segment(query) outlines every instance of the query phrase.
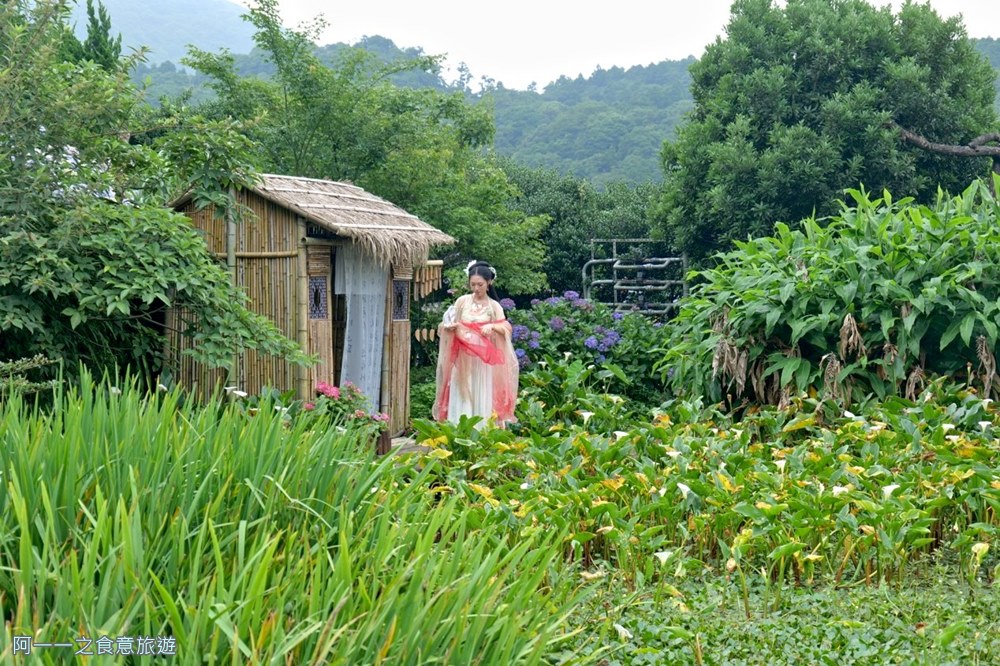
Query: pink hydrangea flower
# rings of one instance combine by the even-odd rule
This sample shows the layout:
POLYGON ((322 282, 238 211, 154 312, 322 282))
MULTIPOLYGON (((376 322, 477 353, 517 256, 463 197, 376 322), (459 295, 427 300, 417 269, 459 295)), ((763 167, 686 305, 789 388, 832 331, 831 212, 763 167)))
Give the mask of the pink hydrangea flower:
POLYGON ((306 411, 311 411, 315 409, 315 404, 311 402, 308 402, 304 403, 303 408, 306 411))
POLYGON ((330 398, 336 399, 340 399, 340 389, 325 382, 317 382, 316 389, 317 393, 321 394, 330 398))

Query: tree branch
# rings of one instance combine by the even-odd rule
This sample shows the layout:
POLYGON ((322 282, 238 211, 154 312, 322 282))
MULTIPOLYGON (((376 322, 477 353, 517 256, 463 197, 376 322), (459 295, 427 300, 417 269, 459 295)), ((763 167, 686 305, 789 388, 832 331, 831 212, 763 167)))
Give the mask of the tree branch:
POLYGON ((973 146, 979 146, 989 142, 1000 142, 1000 133, 988 133, 980 136, 970 141, 968 145, 973 146))
POLYGON ((973 139, 966 145, 941 144, 933 142, 924 137, 895 124, 895 126, 899 131, 902 139, 906 142, 928 151, 958 157, 1000 157, 1000 145, 988 146, 983 144, 993 142, 1000 142, 1000 133, 987 133, 973 139))

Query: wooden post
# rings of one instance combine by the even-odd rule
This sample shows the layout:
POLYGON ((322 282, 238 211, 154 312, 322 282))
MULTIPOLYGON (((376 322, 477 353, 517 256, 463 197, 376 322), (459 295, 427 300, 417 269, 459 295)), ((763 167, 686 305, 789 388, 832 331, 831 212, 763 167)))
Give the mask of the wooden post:
MULTIPOLYGON (((299 241, 298 245, 297 268, 296 312, 297 322, 297 341, 304 352, 309 353, 309 314, 308 307, 309 293, 307 251, 306 245, 307 231, 306 221, 302 218, 298 218, 299 241)), ((299 365, 298 370, 298 386, 297 391, 299 399, 308 399, 312 393, 309 385, 310 367, 299 365)))
MULTIPOLYGON (((399 398, 391 395, 391 379, 390 375, 391 359, 392 300, 392 272, 390 269, 386 286, 383 341, 380 389, 379 412, 390 414, 390 401, 399 398)), ((376 455, 388 454, 391 449, 391 434, 388 423, 385 430, 380 435, 376 443, 376 455)))
MULTIPOLYGON (((234 289, 239 289, 236 252, 237 236, 237 229, 232 206, 235 205, 235 189, 230 187, 229 192, 230 202, 224 213, 226 229, 226 250, 227 268, 230 274, 231 282, 234 289)), ((231 360, 228 381, 228 385, 235 385, 243 390, 244 384, 240 375, 240 354, 236 351, 231 360)))
POLYGON ((391 339, 392 317, 392 274, 390 270, 386 287, 384 321, 380 394, 379 412, 388 413, 390 400, 395 399, 391 394, 390 369, 391 363, 391 339))

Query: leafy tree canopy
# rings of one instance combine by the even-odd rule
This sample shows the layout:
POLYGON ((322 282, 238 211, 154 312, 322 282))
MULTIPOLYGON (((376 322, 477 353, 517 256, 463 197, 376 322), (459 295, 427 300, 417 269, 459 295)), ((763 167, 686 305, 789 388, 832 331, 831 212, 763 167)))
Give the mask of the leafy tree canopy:
POLYGON ((212 77, 217 99, 202 106, 202 111, 213 118, 238 118, 248 122, 248 137, 258 149, 266 170, 285 174, 350 181, 389 200, 453 236, 459 241, 447 258, 464 266, 469 257, 488 260, 497 268, 503 288, 511 293, 531 293, 545 286, 544 249, 539 237, 546 223, 543 218, 526 215, 505 205, 516 192, 504 173, 483 154, 494 138, 491 114, 487 106, 468 103, 462 93, 398 87, 389 80, 393 73, 415 67, 433 68, 435 60, 425 57, 387 65, 358 49, 346 50, 336 65, 328 67, 316 56, 309 32, 291 31, 281 27, 274 0, 262 0, 247 15, 257 29, 255 40, 275 66, 274 77, 264 80, 237 74, 232 56, 195 50, 185 63, 212 77))
POLYGON ((662 157, 666 181, 657 216, 660 227, 676 246, 697 260, 740 239, 769 234, 774 223, 832 214, 844 189, 859 187, 912 194, 920 201, 932 200, 939 187, 957 192, 988 169, 987 160, 959 160, 926 152, 902 143, 895 123, 941 144, 962 144, 996 126, 993 69, 974 49, 958 19, 942 20, 929 6, 907 2, 895 16, 889 8, 877 9, 862 0, 790 0, 781 6, 771 0, 736 0, 725 38, 708 47, 702 59, 691 67, 694 112, 675 140, 663 146, 662 157))
POLYGON ((605 190, 598 190, 590 182, 547 169, 537 169, 524 166, 512 159, 504 158, 498 162, 519 190, 510 205, 528 215, 545 215, 550 222, 543 236, 547 251, 544 271, 554 292, 582 289, 581 269, 591 257, 591 238, 644 238, 649 236, 649 207, 659 189, 650 184, 631 186, 621 182, 609 184, 605 190))
POLYGON ((0 359, 42 356, 63 360, 71 373, 80 361, 99 369, 157 361, 164 344, 158 315, 169 305, 183 306, 198 319, 196 357, 221 366, 246 347, 304 362, 306 357, 270 323, 248 311, 224 269, 214 261, 186 218, 162 206, 179 186, 192 188, 196 200, 227 204, 218 192, 253 179, 252 151, 244 136, 230 123, 203 121, 193 117, 174 118, 155 127, 125 73, 129 63, 106 70, 93 61, 65 62, 61 57, 65 27, 61 2, 0 3, 0 152, 6 157, 0 161, 0 359))

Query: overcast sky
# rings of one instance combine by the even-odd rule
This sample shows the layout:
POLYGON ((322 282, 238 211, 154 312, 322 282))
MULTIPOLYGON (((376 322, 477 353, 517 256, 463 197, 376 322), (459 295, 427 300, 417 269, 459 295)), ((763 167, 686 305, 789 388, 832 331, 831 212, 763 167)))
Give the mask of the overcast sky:
MULTIPOLYGON (((597 68, 628 67, 701 55, 704 48, 722 34, 729 15, 730 0, 619 0, 599 3, 582 0, 501 0, 490 2, 456 0, 278 0, 283 22, 292 28, 323 13, 329 25, 319 41, 323 44, 335 42, 353 43, 366 35, 381 35, 394 41, 398 47, 421 47, 426 54, 447 56, 446 68, 452 72, 459 62, 466 62, 476 80, 486 75, 510 88, 523 89, 535 81, 540 89, 561 75, 587 77, 597 68)), ((961 14, 970 37, 1000 36, 1000 0, 930 0, 930 4, 944 18, 961 14)), ((872 5, 900 7, 900 1, 872 0, 872 5)), ((232 0, 247 6, 252 0, 232 0)))

